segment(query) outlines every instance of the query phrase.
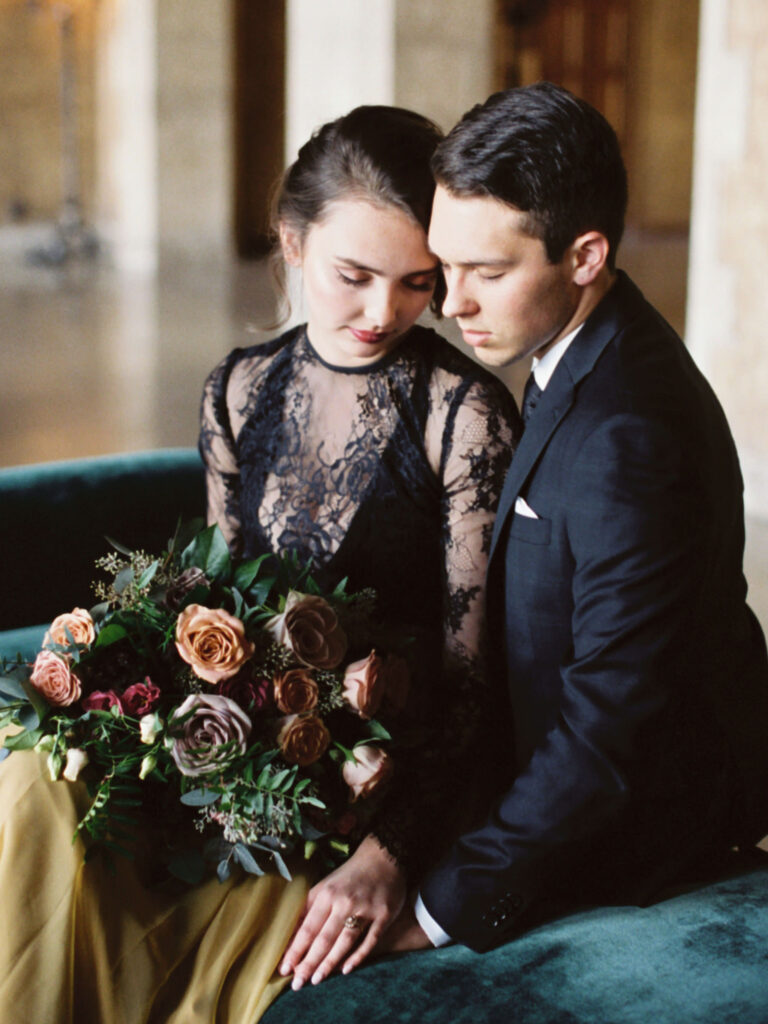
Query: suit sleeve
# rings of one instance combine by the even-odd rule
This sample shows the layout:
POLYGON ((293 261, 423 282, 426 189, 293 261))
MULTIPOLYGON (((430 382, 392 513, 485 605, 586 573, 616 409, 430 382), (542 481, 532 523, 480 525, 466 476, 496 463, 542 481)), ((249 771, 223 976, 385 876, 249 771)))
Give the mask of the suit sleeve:
POLYGON ((677 663, 689 642, 690 615, 702 583, 703 508, 676 431, 658 421, 637 415, 618 414, 601 423, 580 444, 579 451, 563 480, 571 481, 554 512, 571 567, 571 645, 560 665, 560 697, 552 727, 479 829, 464 835, 422 885, 421 893, 428 911, 453 938, 480 952, 492 948, 515 934, 523 911, 569 877, 574 847, 594 847, 625 811, 643 777, 647 740, 663 722, 674 693, 677 663))

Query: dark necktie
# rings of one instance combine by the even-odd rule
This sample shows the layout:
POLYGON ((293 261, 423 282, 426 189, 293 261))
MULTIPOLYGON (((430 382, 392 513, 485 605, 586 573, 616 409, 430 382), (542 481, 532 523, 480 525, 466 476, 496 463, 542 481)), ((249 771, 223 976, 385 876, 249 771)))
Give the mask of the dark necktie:
POLYGON ((523 397, 521 413, 524 425, 527 423, 543 393, 542 389, 537 384, 532 372, 526 382, 523 397))

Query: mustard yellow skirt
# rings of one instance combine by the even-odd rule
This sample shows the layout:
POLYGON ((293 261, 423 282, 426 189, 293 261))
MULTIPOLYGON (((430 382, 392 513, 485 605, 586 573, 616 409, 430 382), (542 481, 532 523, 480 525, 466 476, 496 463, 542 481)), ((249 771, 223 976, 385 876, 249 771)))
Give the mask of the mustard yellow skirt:
POLYGON ((115 873, 97 857, 85 865, 83 844, 71 840, 88 798, 83 785, 49 781, 44 757, 31 751, 13 753, 0 766, 0 1017, 4 1024, 254 1024, 288 982, 274 973, 300 914, 312 880, 302 873, 288 883, 278 876, 239 876, 222 885, 216 878, 180 895, 143 886, 129 860, 118 858, 115 873))

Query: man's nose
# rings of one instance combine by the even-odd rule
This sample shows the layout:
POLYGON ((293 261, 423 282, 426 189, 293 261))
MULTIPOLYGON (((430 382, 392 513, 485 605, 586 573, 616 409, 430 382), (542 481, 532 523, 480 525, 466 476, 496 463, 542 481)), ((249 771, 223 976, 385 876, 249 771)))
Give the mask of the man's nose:
POLYGON ((477 303, 468 292, 464 275, 455 273, 445 273, 446 294, 442 307, 443 315, 449 317, 457 317, 469 315, 477 311, 477 303))

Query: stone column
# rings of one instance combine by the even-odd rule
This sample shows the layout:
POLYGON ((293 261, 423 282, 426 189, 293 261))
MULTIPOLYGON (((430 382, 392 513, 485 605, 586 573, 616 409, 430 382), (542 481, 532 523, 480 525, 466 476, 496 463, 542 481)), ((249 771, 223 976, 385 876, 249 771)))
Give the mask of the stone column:
POLYGON ((748 514, 768 519, 768 343, 768 288, 764 279, 768 258, 768 133, 768 4, 763 0, 702 0, 694 155, 694 178, 686 339, 690 349, 723 403, 738 447, 745 479, 745 502, 748 514))

